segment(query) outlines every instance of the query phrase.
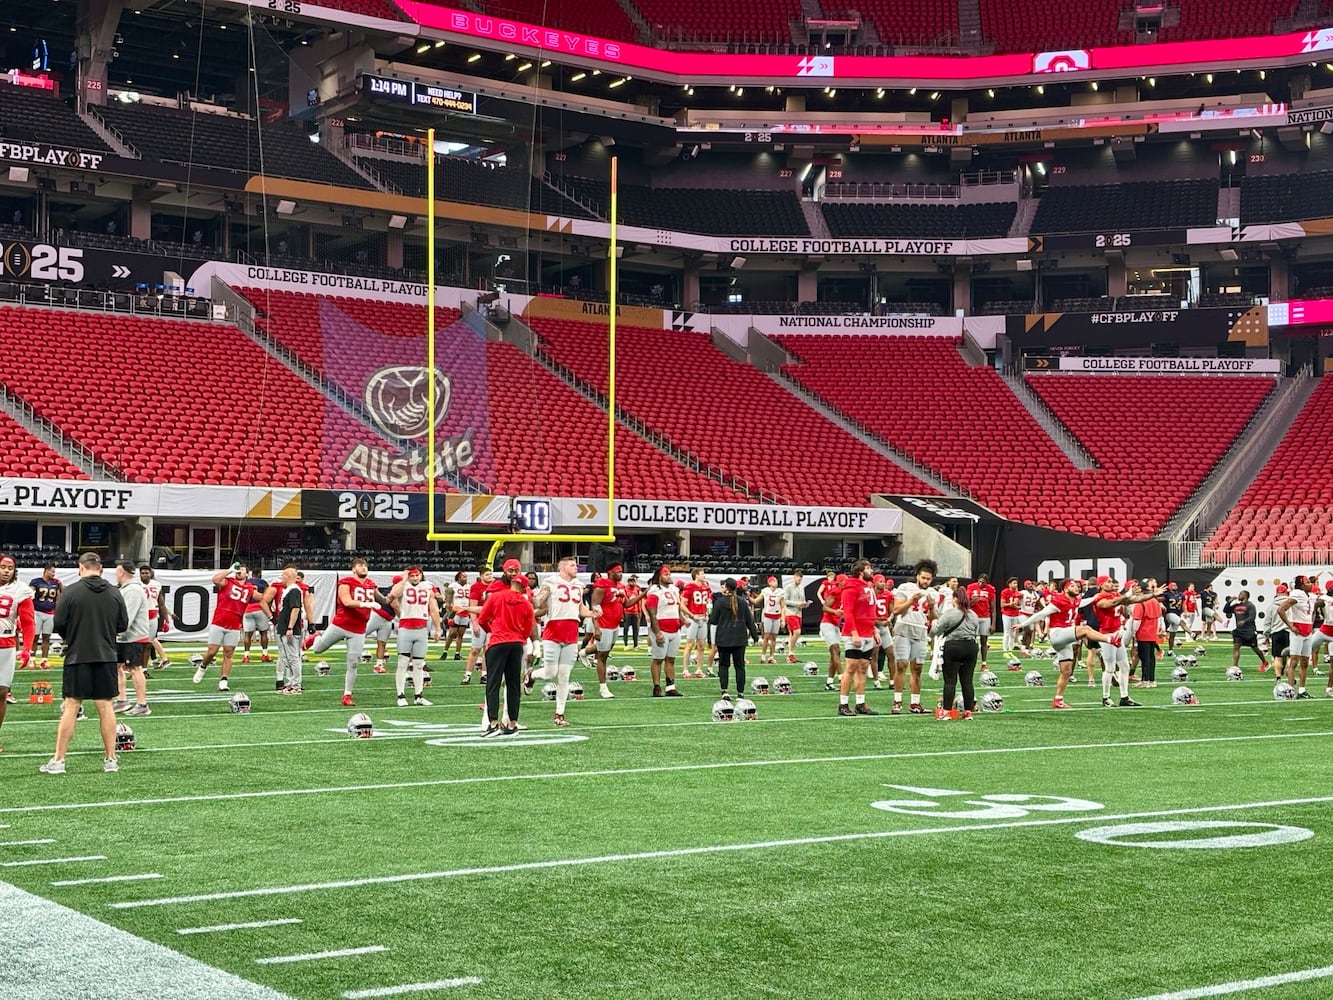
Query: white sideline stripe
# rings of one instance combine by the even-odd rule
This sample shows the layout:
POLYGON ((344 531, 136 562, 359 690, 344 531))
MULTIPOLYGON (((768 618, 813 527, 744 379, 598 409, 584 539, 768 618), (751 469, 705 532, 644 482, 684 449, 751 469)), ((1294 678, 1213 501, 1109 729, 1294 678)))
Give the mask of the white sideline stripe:
MULTIPOLYGON (((132 752, 135 756, 152 753, 210 751, 237 749, 251 749, 338 743, 356 746, 361 742, 343 737, 330 737, 329 738, 241 743, 154 747, 138 747, 132 752)), ((391 731, 386 733, 377 731, 374 738, 382 740, 421 739, 438 738, 446 732, 410 731, 399 734, 391 731)), ((27 752, 23 753, 4 754, 6 758, 25 758, 50 757, 49 752, 27 752)), ((103 750, 69 750, 66 756, 102 755, 103 750)))
POLYGON ((1248 803, 1148 811, 1115 815, 1089 814, 1061 818, 839 834, 747 843, 715 845, 588 857, 550 860, 417 873, 368 877, 316 883, 269 887, 120 902, 108 904, 111 909, 131 909, 359 887, 445 879, 468 876, 498 874, 632 861, 661 859, 854 841, 868 841, 964 832, 1095 823, 1102 824, 1139 819, 1236 811, 1333 802, 1333 796, 1316 797, 1248 803))
MULTIPOLYGON (((0 814, 79 810, 118 807, 166 805, 265 798, 513 782, 638 775, 758 767, 843 763, 1059 751, 1097 750, 1333 737, 1333 731, 1311 731, 1296 733, 1273 733, 1237 736, 1016 747, 996 747, 892 753, 653 766, 649 767, 481 776, 402 782, 294 789, 282 789, 172 797, 0 807, 0 814)), ((343 740, 346 744, 359 741, 343 740)))
POLYGON ((8 847, 51 844, 57 842, 51 838, 43 838, 39 839, 21 840, 4 842, 0 842, 0 848, 8 847))
POLYGON ((303 923, 301 918, 281 918, 262 921, 255 921, 178 929, 175 931, 179 935, 193 935, 222 932, 245 929, 255 929, 303 923))
POLYGON ((294 963, 385 952, 389 948, 381 945, 332 950, 320 952, 261 958, 255 959, 255 964, 264 965, 289 964, 294 963))
POLYGON ((1320 968, 1310 969, 1209 986, 1201 987, 1137 998, 1135 1000, 1192 1000, 1268 988, 1285 984, 1333 977, 1333 965, 1320 968))
POLYGON ((434 991, 470 985, 479 985, 484 981, 479 977, 461 977, 420 983, 404 984, 395 986, 345 991, 340 995, 346 1000, 371 1000, 377 998, 404 995, 409 993, 434 991))
POLYGON ((197 960, 0 881, 0 941, 4 941, 4 996, 29 1000, 125 1000, 129 996, 179 1000, 292 1000, 289 996, 222 971, 197 960))
POLYGON ((50 885, 57 887, 75 886, 159 879, 163 877, 160 873, 147 873, 143 874, 132 874, 80 879, 52 881, 50 885))
POLYGON ((59 858, 24 860, 0 862, 0 867, 17 867, 93 861, 105 861, 108 857, 101 855, 92 855, 90 856, 78 856, 59 858))

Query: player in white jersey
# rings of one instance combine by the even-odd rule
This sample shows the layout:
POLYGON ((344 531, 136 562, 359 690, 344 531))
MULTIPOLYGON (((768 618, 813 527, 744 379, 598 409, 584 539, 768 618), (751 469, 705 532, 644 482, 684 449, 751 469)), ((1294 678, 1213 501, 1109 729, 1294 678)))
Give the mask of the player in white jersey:
POLYGON ((893 627, 895 663, 893 715, 901 714, 904 683, 910 666, 910 703, 909 710, 911 714, 928 714, 921 703, 921 675, 930 623, 937 617, 935 595, 930 589, 937 565, 931 560, 922 560, 916 565, 914 581, 902 584, 895 590, 891 616, 896 618, 893 627))
POLYGON ((397 707, 406 707, 408 703, 405 693, 409 672, 413 681, 414 705, 430 707, 431 703, 423 696, 429 638, 440 635, 442 623, 434 586, 425 581, 422 569, 417 566, 407 567, 403 577, 392 584, 388 598, 399 619, 397 636, 398 658, 396 673, 397 707))
POLYGON ((565 715, 570 675, 577 657, 581 619, 593 617, 593 610, 583 602, 584 587, 577 578, 577 563, 573 556, 567 556, 559 561, 556 574, 535 593, 534 610, 538 617, 546 616, 542 632, 542 647, 541 668, 526 668, 523 681, 524 693, 531 693, 534 680, 554 681, 556 690, 554 724, 561 728, 569 725, 565 715))
POLYGON ((155 578, 152 568, 147 563, 138 567, 139 578, 148 600, 150 644, 156 657, 154 664, 155 669, 163 669, 170 666, 170 660, 167 656, 158 635, 169 630, 173 615, 167 607, 162 586, 155 578))
POLYGON ((34 592, 31 587, 18 581, 16 562, 7 556, 0 559, 0 725, 2 725, 16 667, 26 668, 29 662, 36 631, 36 621, 33 600, 34 592))
POLYGON ((1313 617, 1315 580, 1305 576, 1297 576, 1289 593, 1275 607, 1276 614, 1291 632, 1289 652, 1287 660, 1287 675, 1289 682, 1295 673, 1297 680, 1297 699, 1307 699, 1311 697, 1306 689, 1307 674, 1310 666, 1313 635, 1313 617))
MULTIPOLYGON (((672 578, 670 567, 664 564, 658 570, 644 600, 649 624, 648 634, 653 697, 682 697, 675 685, 675 662, 680 643, 682 623, 690 621, 690 613, 683 607, 680 589, 672 578)), ((779 591, 779 607, 781 607, 781 591, 779 591)))
POLYGON ((755 598, 760 612, 761 630, 760 661, 771 664, 776 663, 776 641, 783 625, 785 598, 778 577, 770 576, 767 581, 767 585, 755 598))
MULTIPOLYGON (((1021 619, 1026 619, 1035 615, 1039 608, 1040 598, 1035 586, 1031 581, 1025 581, 1024 586, 1020 594, 1019 610, 1021 619)), ((1025 656, 1031 656, 1033 647, 1038 637, 1037 633, 1040 626, 1020 630, 1018 634, 1018 644, 1025 656)))
POLYGON ((466 571, 460 571, 455 574, 453 583, 449 589, 447 596, 449 608, 449 627, 442 652, 439 659, 444 660, 448 658, 448 652, 451 645, 455 648, 453 659, 460 662, 463 637, 470 623, 468 609, 470 598, 466 571))

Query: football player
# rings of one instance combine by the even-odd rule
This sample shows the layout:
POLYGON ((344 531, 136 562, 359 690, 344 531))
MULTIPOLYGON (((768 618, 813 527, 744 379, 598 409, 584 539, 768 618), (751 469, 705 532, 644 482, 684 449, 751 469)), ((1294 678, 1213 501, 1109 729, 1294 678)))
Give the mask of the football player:
MULTIPOLYGON (((388 590, 380 590, 383 600, 375 609, 368 620, 365 635, 366 642, 374 641, 376 645, 373 672, 377 674, 388 673, 386 665, 388 642, 392 635, 395 618, 395 613, 388 600, 388 590)), ((393 583, 399 582, 396 578, 393 583)))
POLYGON ((712 591, 705 578, 705 571, 701 568, 694 568, 691 572, 691 580, 680 590, 685 608, 690 612, 691 619, 685 630, 681 656, 686 676, 689 675, 691 660, 693 656, 698 677, 713 674, 713 649, 708 621, 712 591))
POLYGON ((431 706, 423 694, 426 672, 426 661, 428 637, 426 626, 430 625, 430 637, 438 638, 442 624, 435 588, 425 581, 423 571, 416 565, 405 570, 404 578, 395 581, 389 593, 389 599, 399 614, 397 642, 399 656, 396 673, 397 706, 406 707, 405 687, 409 672, 413 678, 414 704, 418 706, 431 706))
POLYGON ((573 556, 565 556, 558 562, 556 575, 535 594, 535 614, 547 616, 542 632, 543 653, 540 668, 529 667, 524 673, 523 684, 525 693, 530 693, 535 679, 556 682, 556 703, 553 721, 557 727, 569 726, 565 715, 571 671, 577 657, 580 619, 593 617, 593 610, 583 602, 583 585, 577 580, 577 563, 573 556))
POLYGON ((341 641, 345 642, 346 662, 344 693, 341 704, 345 707, 355 707, 353 694, 360 658, 364 649, 366 629, 371 613, 378 608, 383 598, 370 578, 366 561, 359 557, 352 560, 349 574, 339 580, 333 618, 328 629, 316 636, 308 636, 303 646, 317 656, 341 641))
POLYGON ((680 642, 681 623, 690 621, 689 611, 683 607, 680 592, 667 565, 662 565, 655 575, 644 602, 647 612, 649 626, 650 668, 653 684, 652 697, 682 697, 675 685, 675 661, 680 642), (665 679, 665 688, 660 682, 665 679))
POLYGON ((461 683, 465 685, 470 683, 473 671, 479 659, 481 664, 481 679, 484 683, 486 676, 486 663, 484 655, 488 637, 478 621, 475 609, 480 609, 487 591, 494 582, 493 568, 486 566, 481 569, 477 580, 473 582, 467 592, 468 601, 466 609, 470 627, 470 649, 461 683))
POLYGON ((605 576, 594 581, 591 603, 596 616, 594 620, 594 637, 596 644, 596 663, 599 685, 599 694, 604 699, 610 699, 614 697, 606 682, 607 660, 615 642, 627 603, 622 582, 623 567, 620 563, 608 568, 605 576))
POLYGON ((47 564, 44 568, 41 576, 30 581, 28 585, 33 592, 33 606, 35 617, 36 634, 40 641, 40 668, 45 669, 49 668, 50 643, 53 630, 54 607, 64 586, 56 575, 56 567, 52 564, 47 564))
POLYGON ((262 662, 269 663, 272 658, 268 651, 271 618, 262 609, 260 603, 261 597, 269 589, 269 584, 257 572, 246 580, 251 587, 251 591, 244 617, 243 652, 241 663, 246 664, 250 662, 250 653, 253 636, 257 633, 260 637, 262 656, 262 662))
POLYGON ((215 606, 207 636, 208 646, 192 679, 194 684, 201 683, 209 666, 221 649, 222 665, 218 691, 229 691, 229 677, 233 663, 234 651, 239 642, 252 588, 248 580, 247 568, 241 562, 234 562, 229 569, 219 571, 211 578, 217 593, 215 606))
POLYGON ((1144 603, 1160 595, 1161 591, 1144 591, 1136 586, 1122 593, 1116 582, 1109 576, 1097 577, 1098 590, 1094 595, 1092 606, 1100 631, 1107 634, 1121 634, 1121 645, 1101 644, 1097 650, 1103 663, 1102 684, 1102 703, 1105 708, 1112 705, 1110 693, 1113 677, 1117 680, 1120 692, 1119 707, 1140 707, 1129 695, 1130 677, 1129 655, 1125 640, 1132 635, 1133 623, 1123 612, 1130 605, 1144 603))
POLYGON ((10 556, 0 557, 0 726, 3 725, 8 698, 12 688, 15 667, 26 668, 30 660, 35 634, 35 614, 32 588, 17 581, 17 565, 10 556))
POLYGON ((836 687, 835 682, 842 670, 841 653, 841 590, 845 577, 828 570, 824 581, 819 586, 818 594, 821 604, 820 641, 827 646, 829 658, 828 671, 824 686, 826 691, 833 691, 836 687))
POLYGON ((1286 664, 1287 682, 1293 682, 1293 672, 1296 676, 1297 698, 1304 700, 1311 697, 1306 689, 1307 676, 1311 659, 1310 654, 1313 636, 1313 614, 1315 582, 1304 575, 1296 577, 1289 593, 1278 601, 1274 610, 1277 616, 1290 631, 1290 648, 1286 664))
POLYGON ((149 598, 133 564, 121 561, 115 568, 116 581, 127 610, 128 626, 118 637, 118 699, 113 704, 113 711, 139 716, 152 714, 147 702, 147 683, 145 674, 150 648, 149 598), (133 685, 136 697, 133 707, 126 698, 127 676, 133 685))
POLYGON ((795 652, 801 638, 803 611, 810 603, 805 596, 802 571, 797 570, 792 573, 791 581, 783 590, 783 598, 785 617, 785 624, 788 635, 788 649, 787 662, 793 664, 798 662, 795 652))
POLYGON ((893 627, 895 667, 894 678, 894 698, 891 714, 901 715, 904 681, 910 686, 909 714, 928 714, 921 702, 921 676, 930 624, 936 616, 936 602, 931 588, 937 568, 932 560, 921 560, 915 567, 913 581, 902 584, 895 591, 891 614, 896 620, 893 627))
POLYGON ((447 588, 445 596, 445 603, 449 610, 448 614, 449 626, 442 651, 439 660, 447 660, 450 646, 455 648, 453 660, 460 662, 463 638, 468 626, 468 593, 467 572, 459 571, 455 575, 452 585, 447 588))
POLYGON ((844 672, 840 684, 838 715, 843 716, 879 714, 866 706, 865 689, 867 668, 874 654, 874 642, 876 605, 871 564, 867 559, 859 559, 852 567, 846 578, 840 599, 843 622, 842 633, 846 644, 844 672), (849 697, 854 688, 856 706, 854 710, 849 707, 849 697))
POLYGON ((1091 640, 1116 646, 1123 645, 1121 633, 1106 634, 1078 621, 1082 604, 1082 581, 1071 579, 1066 581, 1060 593, 1052 595, 1047 606, 1033 616, 1020 619, 1016 626, 1022 630, 1048 618, 1051 622, 1049 636, 1056 651, 1056 661, 1060 670, 1052 709, 1068 709, 1064 694, 1074 669, 1074 645, 1081 640, 1091 640))
POLYGON ((155 578, 154 572, 149 565, 143 564, 138 567, 139 579, 148 598, 150 644, 156 658, 154 663, 155 669, 163 669, 171 666, 158 635, 170 630, 170 623, 174 616, 167 607, 163 588, 155 578))
POLYGON ((760 650, 760 663, 776 664, 776 641, 783 625, 784 594, 776 576, 769 576, 767 580, 767 586, 757 594, 754 600, 760 611, 762 636, 760 650))

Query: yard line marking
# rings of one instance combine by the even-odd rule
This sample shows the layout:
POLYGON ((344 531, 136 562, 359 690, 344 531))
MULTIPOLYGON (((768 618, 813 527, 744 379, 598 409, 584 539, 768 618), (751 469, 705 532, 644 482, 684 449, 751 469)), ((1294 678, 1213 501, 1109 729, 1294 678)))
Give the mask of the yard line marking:
POLYGON ((858 755, 723 762, 509 775, 477 776, 416 781, 293 789, 281 789, 154 798, 0 807, 0 814, 63 811, 119 807, 167 805, 265 798, 513 782, 645 775, 667 773, 759 767, 861 762, 1062 751, 1096 750, 1333 737, 1333 730, 1294 733, 1273 733, 1236 736, 1017 747, 993 747, 858 755))
POLYGON ((0 848, 20 846, 39 845, 51 844, 57 842, 51 838, 44 838, 42 839, 35 839, 0 842, 0 848))
POLYGON ((1257 809, 1333 802, 1333 795, 1306 798, 1149 811, 1114 815, 1086 814, 1061 818, 864 832, 795 838, 761 842, 711 845, 631 853, 538 861, 427 872, 379 876, 283 886, 276 886, 111 903, 112 909, 131 909, 360 887, 572 867, 645 860, 651 860, 855 841, 868 841, 976 831, 1082 824, 1105 825, 1129 820, 1257 809))
POLYGON ((55 887, 76 886, 96 884, 126 882, 157 879, 164 878, 160 873, 147 873, 143 874, 132 874, 80 879, 52 881, 50 884, 55 887))
POLYGON ((255 921, 177 929, 176 934, 181 935, 195 935, 245 929, 255 929, 303 923, 301 918, 282 918, 262 921, 255 921))
POLYGON ((1333 965, 1320 968, 1310 969, 1261 977, 1249 980, 1232 982, 1171 992, 1136 998, 1136 1000, 1192 1000, 1268 988, 1289 983, 1302 982, 1333 977, 1333 965))
POLYGON ((395 986, 344 991, 341 995, 345 1000, 371 1000, 377 998, 403 995, 409 993, 435 991, 469 985, 480 985, 483 980, 479 977, 461 977, 430 982, 404 984, 395 986))
POLYGON ((91 856, 78 856, 61 858, 25 860, 0 862, 0 867, 17 867, 78 862, 91 861, 102 861, 107 860, 106 856, 98 855, 91 856))
POLYGON ((1259 717, 1260 713, 1232 713, 1227 715, 1227 717, 1234 718, 1242 718, 1259 717))
POLYGON ((345 957, 384 952, 388 950, 387 946, 375 945, 371 946, 333 950, 322 952, 260 958, 254 960, 255 964, 266 965, 287 964, 341 957, 345 957))

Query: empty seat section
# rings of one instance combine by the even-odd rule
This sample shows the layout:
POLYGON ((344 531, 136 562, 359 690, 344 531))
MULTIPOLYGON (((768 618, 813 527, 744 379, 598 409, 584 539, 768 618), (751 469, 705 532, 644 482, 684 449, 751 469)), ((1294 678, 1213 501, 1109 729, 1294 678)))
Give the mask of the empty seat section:
MULTIPOLYGON (((795 190, 757 190, 714 188, 650 188, 645 186, 622 184, 619 190, 620 223, 629 225, 715 235, 752 235, 809 236, 810 232, 795 190)), ((604 217, 608 206, 607 182, 567 175, 564 179, 580 197, 602 207, 604 217)))
MULTIPOLYGON (((707 334, 622 327, 617 338, 617 403, 656 431, 709 464, 740 477, 751 486, 787 502, 838 505, 866 505, 874 492, 934 493, 932 489, 818 413, 752 366, 734 361, 712 345, 707 334)), ((535 319, 531 324, 543 338, 542 349, 603 392, 606 384, 606 327, 580 322, 535 319)))
POLYGON ((1134 31, 1118 28, 1123 0, 1088 0, 1082 3, 1068 3, 1063 0, 1035 0, 1018 5, 1009 0, 980 0, 982 35, 994 42, 996 52, 1026 52, 1086 49, 1091 47, 1134 44, 1134 31))
POLYGON ((1218 197, 1218 181, 1214 178, 1081 186, 1051 187, 1040 199, 1031 229, 1033 234, 1123 230, 1127 231, 1214 225, 1217 219, 1218 197))
POLYGON ((1242 225, 1324 218, 1333 213, 1333 171, 1317 171, 1313 172, 1247 176, 1242 180, 1240 203, 1242 225))
POLYGON ((1007 236, 1017 210, 1016 202, 1003 202, 960 205, 949 204, 824 202, 820 207, 834 237, 851 237, 990 238, 1007 236))
POLYGON ((1273 34, 1276 19, 1292 17, 1299 4, 1299 0, 1178 0, 1180 15, 1179 24, 1162 28, 1159 35, 1161 41, 1194 40, 1205 40, 1217 38, 1273 34))
POLYGON ((0 130, 7 141, 39 142, 57 147, 66 147, 110 153, 105 144, 79 117, 73 108, 54 96, 51 92, 0 82, 0 130))
POLYGON ((839 3, 834 0, 823 0, 822 6, 831 16, 855 9, 865 18, 873 22, 883 43, 898 46, 937 46, 956 45, 958 41, 958 0, 918 0, 912 3, 905 3, 900 0, 858 0, 854 3, 839 3))
POLYGON ((1306 561, 1333 562, 1333 469, 1333 456, 1318 444, 1333 435, 1333 378, 1322 379, 1270 458, 1228 516, 1205 545, 1202 557, 1206 562, 1233 565, 1252 563, 1255 556, 1245 556, 1248 551, 1322 549, 1306 561))
MULTIPOLYGON (((436 156, 436 197, 441 200, 471 204, 490 205, 524 211, 578 218, 593 218, 592 214, 581 206, 545 184, 522 167, 499 165, 458 156, 436 156)), ((424 198, 426 189, 425 161, 413 163, 374 157, 358 157, 357 162, 397 187, 404 194, 424 198)))
POLYGON ((616 0, 480 0, 475 7, 485 13, 529 23, 605 38, 628 41, 637 41, 636 27, 616 0))
POLYGON ((0 434, 5 442, 5 466, 7 475, 22 478, 37 478, 86 480, 90 477, 4 412, 0 412, 0 434))
POLYGON ((704 39, 783 42, 791 42, 790 23, 803 17, 800 0, 733 0, 725 4, 699 3, 695 0, 635 0, 635 4, 656 34, 667 41, 680 37, 704 39))

